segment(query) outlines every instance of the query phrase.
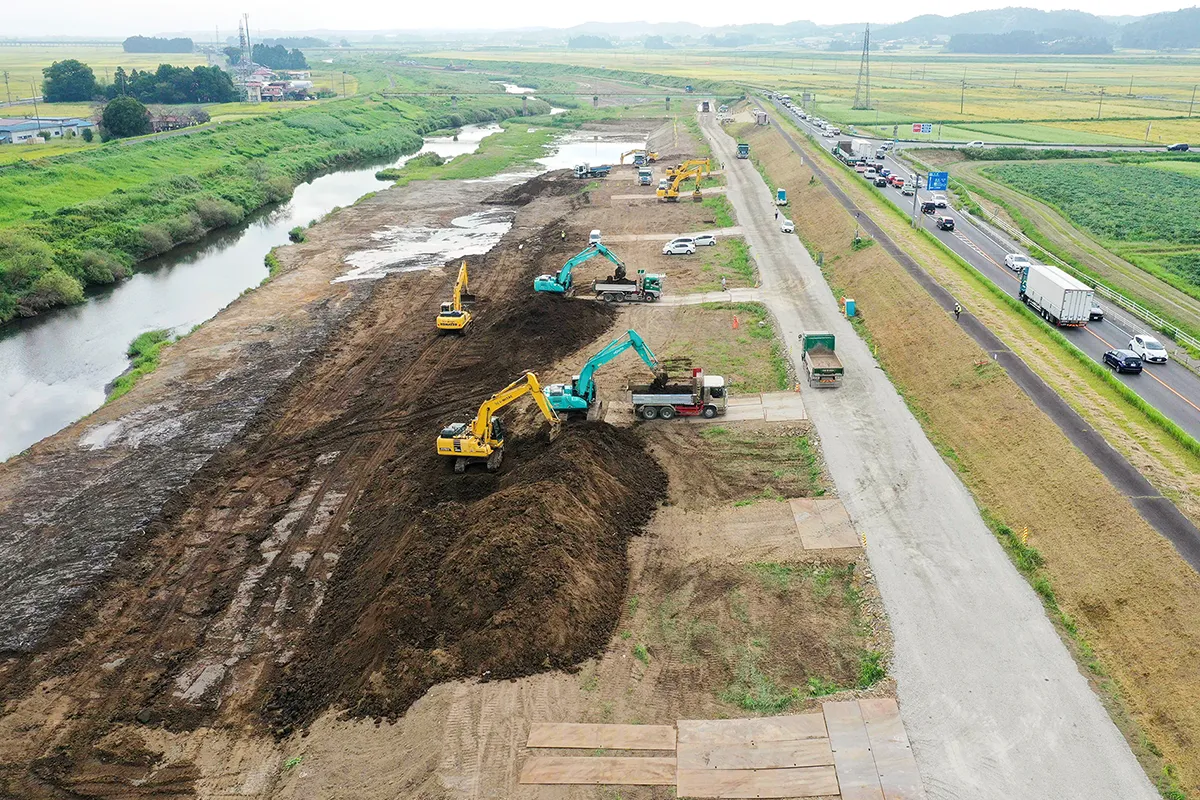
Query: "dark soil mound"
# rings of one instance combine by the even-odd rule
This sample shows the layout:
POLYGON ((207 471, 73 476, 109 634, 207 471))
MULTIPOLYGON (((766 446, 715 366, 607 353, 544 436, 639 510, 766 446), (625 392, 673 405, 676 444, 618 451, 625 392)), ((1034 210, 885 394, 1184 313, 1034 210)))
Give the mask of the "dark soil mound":
POLYGON ((266 703, 267 716, 280 736, 312 720, 326 705, 343 705, 359 716, 397 717, 436 682, 461 677, 508 678, 576 664, 602 650, 618 620, 626 582, 626 543, 649 519, 666 488, 666 477, 633 433, 600 424, 571 425, 556 442, 546 445, 544 435, 514 443, 520 455, 513 467, 497 476, 478 473, 456 478, 433 454, 372 488, 356 515, 357 541, 344 552, 333 591, 307 642, 266 703))
POLYGON ((582 184, 575 178, 570 170, 559 170, 538 175, 523 183, 505 189, 490 196, 481 202, 488 204, 515 206, 523 206, 541 197, 557 197, 578 194, 582 184))

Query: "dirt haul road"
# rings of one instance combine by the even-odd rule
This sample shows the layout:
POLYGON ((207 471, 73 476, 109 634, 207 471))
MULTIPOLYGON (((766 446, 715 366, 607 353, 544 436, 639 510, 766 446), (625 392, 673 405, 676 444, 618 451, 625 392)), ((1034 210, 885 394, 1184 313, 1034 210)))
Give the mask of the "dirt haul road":
POLYGON ((842 388, 804 392, 805 406, 822 439, 828 469, 857 526, 863 535, 895 637, 894 669, 903 717, 929 797, 962 799, 1065 798, 1126 800, 1157 797, 1141 768, 1064 647, 1030 586, 1021 578, 983 522, 969 493, 927 440, 923 430, 847 322, 819 270, 796 236, 781 234, 774 217, 773 194, 748 160, 735 159, 735 144, 710 115, 701 115, 702 129, 727 170, 728 192, 760 270, 766 302, 777 320, 795 362, 800 331, 829 329, 838 335, 838 351, 848 373, 842 388))
MULTIPOLYGON (((479 402, 527 369, 543 369, 607 332, 616 311, 601 303, 568 303, 532 293, 533 276, 556 267, 579 250, 587 231, 558 232, 581 201, 578 182, 536 179, 495 199, 517 212, 513 228, 488 254, 470 259, 476 321, 466 336, 438 336, 432 320, 455 272, 439 269, 395 275, 364 289, 329 282, 345 269, 346 250, 371 245, 373 232, 412 221, 415 207, 439 203, 446 219, 474 209, 496 185, 437 183, 381 193, 311 229, 308 243, 281 252, 287 272, 214 321, 232 355, 218 366, 189 338, 120 406, 131 414, 161 392, 175 397, 182 427, 199 404, 217 418, 251 401, 240 390, 178 366, 199 360, 216 372, 252 369, 254 362, 231 343, 293 311, 297 281, 307 274, 318 303, 351 290, 360 301, 318 350, 294 354, 303 360, 266 402, 264 410, 167 502, 145 531, 117 548, 121 556, 39 646, 0 657, 0 797, 187 797, 201 793, 206 768, 188 750, 155 744, 165 736, 287 734, 306 727, 330 706, 347 709, 352 717, 395 718, 434 684, 462 676, 513 677, 576 664, 604 647, 621 612, 627 573, 626 542, 648 522, 667 478, 633 432, 602 425, 574 425, 548 445, 540 418, 522 406, 506 410, 509 456, 500 472, 456 476, 432 446, 441 424, 473 414, 479 402)), ((107 526, 88 515, 109 490, 93 473, 141 480, 125 463, 76 461, 87 420, 32 453, 41 480, 75 481, 82 486, 69 506, 10 504, 5 520, 38 514, 49 528, 103 537, 107 526)), ((260 789, 243 781, 237 795, 260 794, 279 767, 257 751, 246 756, 260 789)), ((189 455, 187 436, 164 445, 163 459, 189 455)), ((136 483, 120 503, 136 505, 136 483)), ((23 475, 20 457, 5 469, 23 475)))

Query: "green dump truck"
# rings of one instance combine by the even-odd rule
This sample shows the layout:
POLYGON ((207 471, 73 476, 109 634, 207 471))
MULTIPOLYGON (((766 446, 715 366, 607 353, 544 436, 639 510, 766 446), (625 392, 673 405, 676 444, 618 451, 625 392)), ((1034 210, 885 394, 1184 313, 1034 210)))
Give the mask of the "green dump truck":
POLYGON ((811 387, 834 387, 841 384, 845 369, 835 351, 836 342, 835 335, 830 332, 804 332, 800 337, 802 344, 802 362, 811 387))
POLYGON ((750 145, 747 143, 738 143, 736 157, 740 159, 744 159, 749 158, 750 152, 750 145))

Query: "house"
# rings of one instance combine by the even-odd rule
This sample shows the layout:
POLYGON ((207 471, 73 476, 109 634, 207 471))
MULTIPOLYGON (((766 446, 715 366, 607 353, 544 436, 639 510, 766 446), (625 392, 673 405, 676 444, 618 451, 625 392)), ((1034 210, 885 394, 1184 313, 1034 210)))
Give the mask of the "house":
POLYGON ((93 121, 77 118, 64 118, 36 117, 34 118, 0 118, 0 144, 35 144, 44 140, 43 131, 51 138, 71 138, 79 135, 85 129, 94 129, 96 125, 93 121))
POLYGON ((311 81, 311 71, 305 70, 291 70, 284 73, 289 80, 294 81, 311 81))

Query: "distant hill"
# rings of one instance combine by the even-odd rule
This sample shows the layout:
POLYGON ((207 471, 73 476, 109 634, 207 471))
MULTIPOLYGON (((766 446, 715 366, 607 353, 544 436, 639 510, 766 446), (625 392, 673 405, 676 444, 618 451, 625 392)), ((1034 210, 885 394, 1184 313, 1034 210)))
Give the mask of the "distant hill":
POLYGON ((1122 47, 1140 49, 1175 49, 1200 47, 1200 8, 1193 7, 1173 12, 1166 12, 1148 16, 1121 29, 1120 43, 1122 47))
POLYGON ((969 12, 952 16, 922 15, 901 23, 879 27, 878 36, 885 39, 916 38, 924 39, 939 36, 953 36, 959 34, 1002 34, 1020 31, 1039 33, 1050 31, 1079 37, 1113 36, 1119 27, 1095 15, 1078 11, 1043 11, 1029 8, 1011 7, 1001 9, 969 12))

